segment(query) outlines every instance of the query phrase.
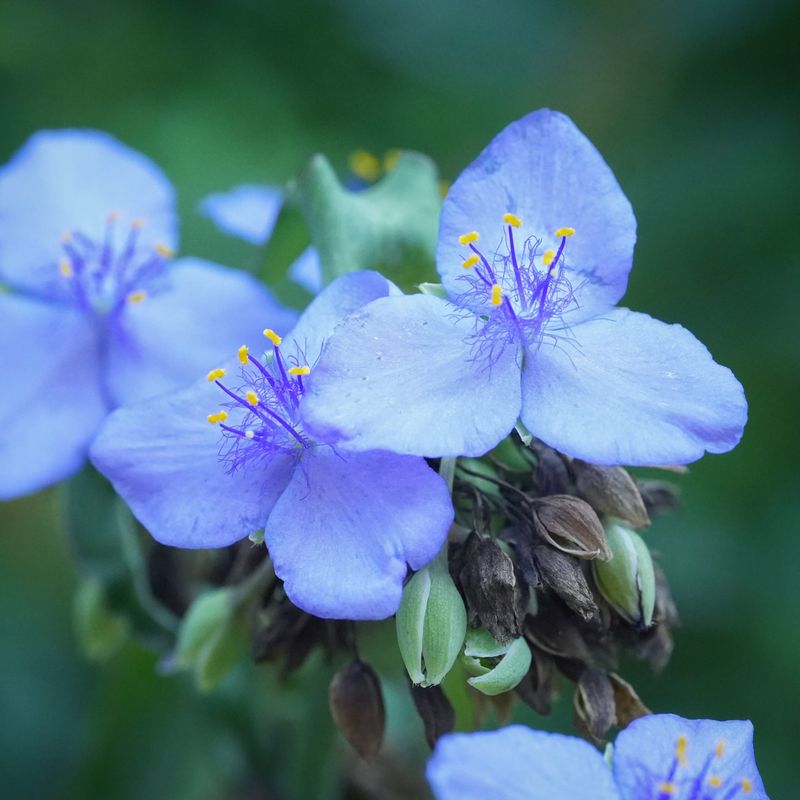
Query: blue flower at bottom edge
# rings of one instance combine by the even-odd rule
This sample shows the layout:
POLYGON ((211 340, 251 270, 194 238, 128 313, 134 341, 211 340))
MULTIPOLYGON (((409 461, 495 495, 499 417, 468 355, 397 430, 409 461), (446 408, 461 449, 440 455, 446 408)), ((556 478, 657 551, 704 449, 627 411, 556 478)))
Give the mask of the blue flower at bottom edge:
POLYGON ((178 239, 174 192, 168 180, 151 161, 104 133, 84 130, 61 130, 37 132, 0 172, 0 279, 13 291, 0 294, 0 361, 9 382, 0 398, 0 501, 17 497, 69 476, 82 465, 92 438, 109 410, 186 384, 205 372, 205 365, 245 341, 267 320, 275 326, 291 326, 297 315, 280 307, 268 290, 250 276, 196 259, 170 260, 178 239))
POLYGON ((730 371, 714 362, 708 351, 688 330, 615 306, 625 292, 635 241, 635 221, 631 207, 602 157, 566 116, 542 109, 508 126, 456 180, 443 203, 436 263, 449 300, 422 294, 379 299, 349 319, 333 336, 308 386, 305 414, 310 431, 330 435, 334 432, 354 448, 382 448, 423 456, 480 455, 498 444, 520 419, 531 433, 562 452, 599 464, 685 464, 709 452, 726 452, 738 443, 747 417, 743 389, 730 371))
POLYGON ((639 717, 616 737, 611 768, 595 748, 582 739, 512 726, 497 731, 468 734, 452 734, 441 737, 427 766, 427 776, 437 800, 646 800, 768 800, 756 765, 752 742, 753 725, 746 721, 687 720, 673 714, 639 717))
POLYGON ((343 316, 374 299, 397 291, 386 279, 374 272, 351 273, 334 281, 315 298, 287 337, 266 328, 269 350, 262 358, 243 345, 232 362, 209 371, 208 379, 182 391, 113 413, 92 446, 91 458, 155 538, 171 546, 201 548, 226 546, 261 528, 277 575, 284 580, 287 595, 298 607, 324 618, 383 619, 397 610, 408 565, 418 570, 440 551, 454 516, 449 491, 443 479, 420 458, 381 452, 340 452, 336 439, 312 438, 304 429, 302 414, 305 383, 326 338, 343 316))

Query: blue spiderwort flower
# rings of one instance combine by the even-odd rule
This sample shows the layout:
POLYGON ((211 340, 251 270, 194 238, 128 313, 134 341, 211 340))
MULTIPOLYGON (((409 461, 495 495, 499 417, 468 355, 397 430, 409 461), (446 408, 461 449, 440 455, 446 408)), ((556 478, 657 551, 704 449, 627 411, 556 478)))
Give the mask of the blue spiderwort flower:
POLYGON ((752 723, 745 721, 688 720, 673 714, 644 716, 631 723, 616 739, 611 768, 596 749, 583 739, 512 726, 497 731, 468 734, 452 734, 441 737, 427 766, 427 776, 437 800, 549 800, 734 800, 768 800, 755 760, 752 742, 752 723))
POLYGON ((339 452, 337 440, 313 438, 304 429, 302 410, 305 384, 325 340, 341 317, 374 299, 398 292, 386 279, 374 272, 355 272, 335 280, 312 301, 291 333, 283 337, 270 328, 264 331, 269 350, 263 358, 244 346, 230 363, 211 370, 207 379, 182 391, 114 412, 98 436, 90 453, 95 466, 108 477, 145 527, 161 542, 178 547, 203 548, 226 546, 261 528, 278 576, 284 580, 287 594, 298 607, 322 617, 369 619, 389 617, 398 607, 408 564, 419 570, 441 549, 454 515, 447 485, 421 458, 378 452, 339 452))
POLYGON ((679 464, 736 446, 747 416, 741 384, 686 330, 613 305, 624 295, 635 243, 635 220, 630 206, 603 158, 565 115, 542 109, 506 127, 459 177, 444 200, 436 262, 449 300, 423 294, 379 299, 349 319, 332 339, 307 389, 306 418, 309 430, 330 435, 333 430, 353 448, 385 448, 404 453, 431 456, 481 455, 502 440, 520 418, 530 432, 562 452, 598 464, 679 464))
POLYGON ((110 408, 139 400, 195 379, 209 360, 217 358, 241 341, 259 320, 274 319, 276 325, 289 325, 296 315, 281 308, 267 290, 250 277, 197 259, 170 260, 179 240, 173 187, 153 162, 104 133, 84 130, 39 131, 0 171, 0 280, 14 291, 0 295, 0 361, 9 380, 0 400, 0 501, 23 495, 69 476, 81 466, 92 438, 110 408))
MULTIPOLYGON (((270 239, 284 200, 283 190, 274 186, 255 184, 242 184, 226 192, 212 194, 203 199, 200 208, 201 212, 215 223, 222 231, 256 245, 263 245, 270 239)), ((308 246, 289 267, 288 277, 313 295, 317 294, 323 286, 322 269, 318 251, 314 246, 308 246)))

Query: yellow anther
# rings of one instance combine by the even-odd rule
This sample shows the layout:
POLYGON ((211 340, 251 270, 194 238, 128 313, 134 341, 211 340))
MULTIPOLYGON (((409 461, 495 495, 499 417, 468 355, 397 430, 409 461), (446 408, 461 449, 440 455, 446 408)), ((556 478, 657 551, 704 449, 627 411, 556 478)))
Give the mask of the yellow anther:
POLYGON ((208 422, 214 424, 226 421, 228 417, 228 413, 223 410, 219 410, 221 411, 208 415, 207 418, 208 422))
POLYGON ((248 440, 252 440, 255 436, 255 432, 251 429, 249 429, 245 431, 245 436, 248 440))
POLYGON ((310 366, 306 365, 298 366, 292 367, 288 369, 288 374, 295 376, 305 376, 310 374, 311 370, 310 366))
POLYGON ((107 222, 110 223, 116 222, 120 218, 121 214, 119 211, 111 211, 107 216, 107 222))
POLYGON ((72 241, 73 235, 71 231, 66 231, 62 233, 61 238, 62 243, 68 243, 72 241))
POLYGON ((140 218, 135 218, 131 221, 130 225, 131 229, 140 230, 144 227, 145 223, 144 219, 140 218))
POLYGON ((212 382, 220 379, 226 375, 225 369, 218 368, 210 371, 207 376, 207 381, 212 382))
POLYGON ((469 257, 462 262, 462 267, 465 269, 469 269, 477 264, 480 260, 477 255, 473 254, 473 255, 469 257))
POLYGON ((460 245, 467 245, 474 242, 478 241, 479 235, 476 231, 472 231, 461 235, 457 238, 460 245))
POLYGON ((545 267, 549 267, 552 264, 555 257, 555 251, 551 249, 547 249, 542 256, 542 260, 545 267))
POLYGON ((280 345, 282 341, 282 337, 273 330, 269 328, 263 330, 263 335, 276 347, 280 345))
POLYGON ((719 758, 723 757, 725 750, 726 744, 724 740, 720 740, 716 745, 715 750, 715 755, 719 758))
POLYGON ((248 363, 249 357, 249 350, 247 345, 242 345, 237 352, 238 358, 241 363, 245 365, 248 363))
POLYGON ((73 268, 69 260, 63 258, 59 263, 59 271, 63 277, 68 278, 72 278, 74 274, 73 268))
POLYGON ((512 213, 506 213, 503 217, 503 221, 509 225, 516 227, 520 227, 522 223, 521 219, 516 215, 512 213))
POLYGON ((143 302, 147 297, 147 292, 143 290, 139 290, 130 293, 127 295, 126 300, 129 304, 137 304, 143 302))
POLYGON ((257 406, 259 402, 258 395, 252 390, 248 390, 245 396, 248 403, 252 406, 257 406))
POLYGON ((391 172, 396 168, 401 156, 401 151, 395 148, 386 152, 383 159, 383 168, 386 173, 391 172))
POLYGON ((381 176, 381 164, 378 158, 370 152, 362 149, 352 152, 349 158, 349 165, 352 172, 357 176, 368 182, 374 182, 381 176))
POLYGON ((682 735, 678 737, 676 747, 675 756, 681 766, 686 766, 688 762, 687 755, 688 740, 686 736, 682 735))
POLYGON ((751 780, 747 779, 742 779, 740 783, 743 793, 747 794, 751 793, 753 789, 753 785, 751 780))
POLYGON ((708 780, 709 785, 713 788, 719 788, 722 784, 722 780, 719 776, 711 775, 708 780))
POLYGON ((165 258, 171 258, 174 254, 174 250, 166 245, 159 243, 155 243, 154 248, 155 252, 165 258))
POLYGON ((672 795, 677 792, 677 788, 676 784, 669 782, 664 782, 658 785, 658 791, 663 794, 672 795))
POLYGON ((502 303, 503 295, 503 291, 502 287, 498 284, 494 284, 491 289, 491 304, 496 307, 502 303))
POLYGON ((557 237, 569 237, 575 235, 575 229, 571 227, 561 227, 556 230, 554 234, 557 237))

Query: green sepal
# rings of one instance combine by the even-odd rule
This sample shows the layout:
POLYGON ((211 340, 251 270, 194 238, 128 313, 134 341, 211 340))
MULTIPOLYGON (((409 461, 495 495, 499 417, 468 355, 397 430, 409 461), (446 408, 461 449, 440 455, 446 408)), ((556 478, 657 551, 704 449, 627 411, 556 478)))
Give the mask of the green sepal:
POLYGON ((348 272, 364 269, 378 270, 405 290, 411 290, 420 283, 434 277, 434 256, 437 239, 439 213, 441 205, 436 167, 430 159, 420 153, 402 152, 394 169, 369 188, 356 192, 349 190, 342 185, 329 161, 322 155, 315 155, 296 183, 296 197, 305 216, 313 243, 319 251, 325 284, 348 272))
POLYGON ((412 682, 425 687, 439 684, 451 669, 461 651, 466 633, 467 617, 463 601, 447 569, 447 565, 442 554, 429 565, 416 573, 405 587, 400 607, 397 613, 396 624, 398 644, 402 658, 412 682))
MULTIPOLYGON (((467 679, 468 684, 482 693, 491 696, 498 695, 509 691, 518 685, 527 674, 530 669, 532 658, 531 650, 526 641, 523 637, 518 637, 505 646, 495 641, 496 647, 492 648, 487 647, 488 641, 482 643, 483 651, 489 653, 496 653, 500 649, 505 650, 496 665, 490 668, 485 665, 475 653, 474 647, 468 654, 465 649, 464 667, 474 675, 467 679), (482 674, 476 674, 477 670, 476 663, 483 670, 482 674)), ((491 635, 486 632, 487 636, 492 639, 491 635)))

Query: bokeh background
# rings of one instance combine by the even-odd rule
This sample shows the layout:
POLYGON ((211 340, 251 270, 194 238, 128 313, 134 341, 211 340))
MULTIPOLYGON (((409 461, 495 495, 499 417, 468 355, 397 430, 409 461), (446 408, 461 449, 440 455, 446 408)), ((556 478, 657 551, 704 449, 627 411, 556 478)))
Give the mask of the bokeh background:
MULTIPOLYGON (((684 504, 646 535, 661 555, 684 619, 671 666, 659 677, 632 663, 625 671, 652 709, 711 718, 751 718, 756 725, 756 749, 766 786, 774 799, 796 797, 800 588, 799 375, 798 301, 800 297, 797 42, 800 6, 790 0, 696 0, 668 3, 499 0, 310 1, 95 0, 0 0, 0 160, 5 161, 36 128, 86 125, 105 129, 154 158, 178 186, 183 216, 183 251, 241 265, 247 250, 213 230, 195 212, 200 197, 243 181, 285 182, 300 170, 311 153, 324 150, 342 169, 353 149, 413 148, 428 153, 452 179, 502 126, 536 107, 549 106, 568 113, 606 156, 636 210, 640 233, 627 304, 691 328, 740 377, 749 395, 750 420, 742 445, 729 455, 706 458, 681 479, 684 504)), ((315 664, 281 688, 268 668, 247 669, 209 698, 198 697, 187 678, 158 676, 154 656, 132 643, 103 667, 86 662, 74 641, 70 612, 75 578, 59 520, 59 495, 53 490, 0 507, 0 796, 18 798, 250 798, 399 797, 421 771, 421 729, 405 696, 396 656, 384 648, 375 656, 386 682, 390 721, 388 751, 402 754, 406 768, 390 779, 360 771, 361 790, 344 789, 348 752, 327 723, 325 667, 315 664), (371 796, 362 787, 384 786, 371 796)), ((569 730, 569 698, 547 726, 569 730)))

